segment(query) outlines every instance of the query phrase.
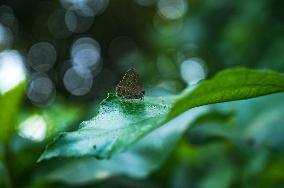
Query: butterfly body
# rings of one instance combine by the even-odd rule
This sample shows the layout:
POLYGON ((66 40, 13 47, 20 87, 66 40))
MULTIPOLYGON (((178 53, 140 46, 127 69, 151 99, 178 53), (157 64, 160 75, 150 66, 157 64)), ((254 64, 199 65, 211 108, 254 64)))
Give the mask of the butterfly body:
POLYGON ((143 86, 143 85, 140 80, 140 76, 138 74, 135 69, 132 68, 127 71, 120 82, 118 84, 116 87, 116 95, 124 99, 143 99, 145 92, 143 86))

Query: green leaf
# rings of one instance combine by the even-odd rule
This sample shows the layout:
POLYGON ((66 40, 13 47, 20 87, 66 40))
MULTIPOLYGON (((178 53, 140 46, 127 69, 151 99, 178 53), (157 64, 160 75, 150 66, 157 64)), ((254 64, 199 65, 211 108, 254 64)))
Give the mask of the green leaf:
POLYGON ((84 112, 85 108, 84 106, 77 105, 73 105, 66 102, 61 101, 60 103, 60 101, 53 105, 49 108, 41 112, 42 115, 47 122, 48 127, 47 132, 47 138, 49 138, 60 132, 68 130, 68 128, 75 122, 79 123, 78 122, 84 112))
MULTIPOLYGON (((230 105, 220 104, 213 106, 220 110, 230 112, 234 111, 235 117, 234 116, 235 129, 231 130, 226 130, 231 134, 235 134, 239 138, 238 142, 234 142, 240 146, 244 144, 254 148, 260 148, 264 147, 278 150, 283 148, 284 144, 284 139, 283 137, 284 131, 282 114, 284 113, 283 104, 284 106, 284 96, 283 92, 278 94, 256 98, 249 100, 231 102, 230 105)), ((191 132, 194 128, 190 130, 191 132)), ((232 140, 232 137, 229 138, 232 140)))
POLYGON ((72 123, 77 121, 81 117, 82 111, 83 108, 79 106, 70 105, 66 103, 58 103, 54 105, 53 105, 49 108, 41 112, 42 115, 47 122, 47 138, 48 138, 55 135, 62 131, 66 131, 72 124, 72 123))
POLYGON ((230 163, 226 161, 223 161, 219 163, 221 164, 216 164, 216 166, 211 167, 208 173, 200 182, 200 188, 229 188, 232 183, 236 174, 233 167, 230 163))
POLYGON ((1 161, 0 162, 0 187, 5 187, 5 183, 6 185, 8 181, 7 178, 8 180, 7 175, 5 172, 6 171, 5 167, 1 161))
POLYGON ((118 153, 108 160, 98 160, 93 157, 86 157, 70 159, 62 161, 63 160, 51 160, 41 164, 44 172, 42 174, 44 180, 53 181, 62 181, 69 184, 76 185, 85 184, 87 183, 101 181, 117 175, 123 175, 134 178, 144 178, 154 171, 160 168, 160 167, 168 157, 176 146, 178 142, 193 120, 194 120, 208 108, 197 108, 191 110, 180 117, 175 121, 170 122, 147 135, 127 151, 122 153, 118 153))
MULTIPOLYGON (((284 127, 283 125, 284 121, 282 117, 284 112, 283 106, 284 104, 284 97, 284 94, 275 95, 264 98, 260 100, 254 100, 254 104, 258 109, 258 111, 253 113, 249 120, 245 123, 251 125, 244 128, 243 133, 244 140, 250 144, 255 147, 266 147, 274 149, 282 149, 284 146, 284 140, 283 136, 284 132, 284 127)), ((243 104, 242 107, 244 108, 239 108, 238 111, 241 111, 250 104, 243 104)), ((238 117, 241 118, 243 117, 238 117)))
POLYGON ((23 96, 25 87, 25 83, 21 83, 15 88, 2 95, 0 95, 0 106, 1 110, 0 115, 0 123, 1 121, 0 128, 0 141, 5 142, 7 142, 11 135, 15 130, 16 118, 18 114, 20 109, 23 96))
POLYGON ((136 142, 144 137, 152 131, 161 126, 182 113, 192 108, 208 104, 231 101, 255 97, 284 91, 284 76, 278 73, 269 71, 255 71, 244 68, 237 68, 235 69, 227 70, 220 73, 211 80, 201 82, 197 87, 190 91, 184 92, 184 94, 177 97, 145 97, 144 101, 134 100, 121 100, 111 93, 102 103, 96 116, 92 119, 82 123, 80 128, 76 131, 59 135, 54 142, 50 144, 40 158, 39 161, 56 157, 66 157, 93 156, 99 158, 108 158, 117 153, 127 150, 136 142))
POLYGON ((196 121, 192 123, 191 128, 188 130, 186 135, 189 140, 190 144, 200 145, 205 144, 212 143, 212 141, 220 141, 227 140, 234 141, 235 139, 236 133, 237 131, 235 126, 229 123, 231 122, 233 118, 233 113, 222 113, 218 111, 212 111, 212 110, 207 113, 199 117, 196 121))
POLYGON ((284 77, 282 74, 270 71, 258 71, 252 70, 245 68, 236 68, 223 71, 216 75, 213 79, 209 80, 202 81, 192 92, 187 92, 182 95, 178 100, 171 110, 167 120, 169 120, 182 113, 190 109, 195 107, 204 105, 217 103, 251 98, 270 94, 284 91, 284 77))
MULTIPOLYGON (((82 116, 83 112, 86 114, 86 110, 84 106, 76 104, 77 105, 71 104, 61 99, 57 99, 53 104, 43 109, 35 108, 28 110, 23 110, 19 116, 17 124, 18 124, 17 129, 21 136, 29 138, 29 134, 25 135, 20 134, 26 129, 22 126, 28 123, 29 127, 33 126, 35 130, 39 130, 37 132, 44 127, 44 136, 45 140, 49 139, 53 137, 63 131, 68 131, 72 125, 77 124, 82 116), (40 125, 33 120, 36 116, 41 118, 45 125, 40 125)), ((31 135, 32 137, 36 134, 31 130, 31 135)))
POLYGON ((94 156, 97 158, 109 158, 114 154, 126 150, 134 143, 145 136, 150 132, 160 126, 169 111, 173 98, 157 98, 145 97, 144 101, 136 100, 121 100, 111 93, 101 104, 97 116, 90 120, 82 123, 81 127, 78 131, 59 135, 55 141, 48 146, 48 150, 46 150, 39 160, 53 158, 51 157, 62 156, 68 157, 73 156, 84 156, 89 155, 94 156))

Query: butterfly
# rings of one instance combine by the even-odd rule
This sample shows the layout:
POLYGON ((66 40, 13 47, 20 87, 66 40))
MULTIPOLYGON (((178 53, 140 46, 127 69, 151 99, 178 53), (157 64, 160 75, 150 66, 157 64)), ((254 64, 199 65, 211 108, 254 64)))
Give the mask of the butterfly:
POLYGON ((142 82, 140 81, 140 77, 139 75, 133 67, 126 72, 121 81, 117 84, 116 89, 116 95, 122 98, 127 99, 143 99, 145 93, 142 82))

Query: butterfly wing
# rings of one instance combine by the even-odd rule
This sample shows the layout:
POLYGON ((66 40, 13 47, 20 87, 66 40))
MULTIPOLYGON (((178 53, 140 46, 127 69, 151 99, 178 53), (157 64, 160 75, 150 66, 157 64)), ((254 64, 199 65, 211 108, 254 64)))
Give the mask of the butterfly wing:
POLYGON ((116 88, 116 92, 119 97, 128 98, 142 98, 144 94, 144 91, 143 86, 140 80, 140 78, 138 74, 135 69, 131 69, 127 71, 122 79, 118 84, 116 88))

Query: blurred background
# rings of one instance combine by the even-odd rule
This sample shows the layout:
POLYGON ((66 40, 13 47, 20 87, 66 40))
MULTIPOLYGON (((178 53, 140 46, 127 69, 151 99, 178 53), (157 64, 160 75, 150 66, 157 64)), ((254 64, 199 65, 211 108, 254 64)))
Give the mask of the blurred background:
MULTIPOLYGON (((284 131, 282 115, 284 98, 281 94, 250 100, 216 105, 212 105, 190 123, 191 127, 178 135, 167 135, 164 141, 172 147, 156 149, 153 156, 145 155, 151 150, 140 153, 135 150, 118 159, 114 159, 112 163, 107 163, 85 159, 51 161, 40 164, 35 163, 46 144, 59 132, 73 130, 83 121, 93 117, 98 104, 116 85, 126 71, 134 67, 141 76, 147 96, 161 96, 178 94, 187 87, 195 84, 200 80, 211 77, 220 70, 238 66, 244 66, 256 69, 267 69, 284 72, 284 0, 241 0, 237 1, 223 0, 57 0, 2 0, 0 4, 0 92, 3 96, 11 91, 22 97, 20 102, 14 101, 14 96, 5 99, 7 109, 2 105, 1 113, 12 110, 16 118, 9 124, 16 124, 16 132, 13 136, 11 144, 10 169, 15 187, 179 187, 200 187, 204 188, 241 187, 284 187, 284 131), (122 158, 125 164, 134 167, 130 171, 122 172, 118 164, 122 158), (135 165, 130 162, 134 152, 137 157, 135 165), (21 82, 25 89, 20 88, 21 82), (161 161, 157 166, 155 161, 161 161)), ((5 187, 6 168, 0 161, 0 187, 5 187)), ((0 144, 0 155, 4 153, 0 144)))

